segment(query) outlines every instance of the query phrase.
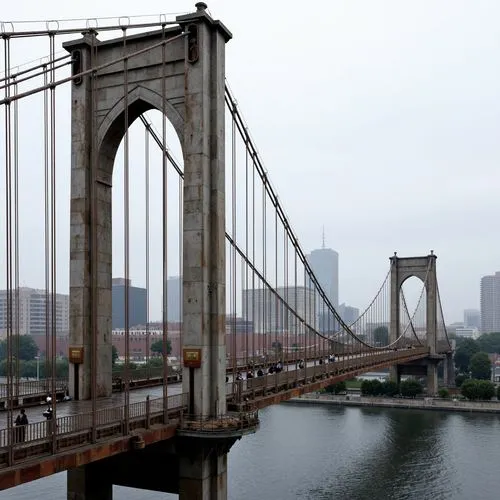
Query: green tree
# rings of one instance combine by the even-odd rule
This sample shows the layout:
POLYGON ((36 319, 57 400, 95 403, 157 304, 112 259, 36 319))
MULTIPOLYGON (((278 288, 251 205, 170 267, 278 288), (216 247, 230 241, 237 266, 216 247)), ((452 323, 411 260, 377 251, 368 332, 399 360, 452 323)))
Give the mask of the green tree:
POLYGON ((472 339, 465 339, 461 344, 456 350, 454 358, 455 362, 455 365, 460 372, 469 372, 469 367, 470 361, 473 355, 481 351, 478 343, 472 339))
POLYGON ((112 345, 112 365, 115 365, 117 360, 118 360, 119 356, 118 350, 117 349, 115 345, 112 345))
POLYGON ((397 382, 391 380, 387 380, 382 383, 382 386, 383 394, 388 397, 393 397, 398 394, 399 394, 399 388, 397 382))
POLYGON ((484 380, 469 379, 464 382, 461 387, 461 392, 463 396, 470 400, 490 400, 494 396, 495 392, 494 385, 490 381, 484 380))
POLYGON ((400 386, 401 396, 406 397, 414 398, 423 392, 422 384, 418 381, 413 379, 409 379, 401 382, 400 386))
MULTIPOLYGON (((153 342, 150 347, 151 352, 161 355, 163 354, 163 340, 159 340, 154 342, 153 342)), ((171 347, 171 343, 170 339, 167 339, 166 343, 167 347, 167 355, 171 354, 172 349, 171 347)))
MULTIPOLYGON (((33 359, 37 356, 38 352, 38 347, 35 341, 32 336, 28 335, 13 335, 12 340, 12 354, 15 359, 17 357, 18 345, 19 343, 19 359, 28 361, 33 359)), ((0 360, 7 359, 7 340, 5 339, 0 342, 0 360)))
POLYGON ((361 391, 362 395, 373 396, 378 396, 383 394, 383 384, 377 378, 372 380, 363 380, 361 384, 361 391))
POLYGON ((389 335, 388 328, 385 326, 378 326, 373 332, 374 342, 378 345, 385 346, 389 344, 389 335))
POLYGON ((491 362, 489 358, 487 353, 483 352, 478 352, 472 356, 471 361, 470 359, 469 369, 471 373, 471 377, 475 379, 486 380, 491 380, 491 362))
POLYGON ((479 391, 480 395, 480 399, 488 401, 489 400, 495 395, 495 387, 493 383, 488 380, 478 380, 479 391))
POLYGON ((346 383, 345 381, 341 381, 336 383, 325 387, 325 392, 330 393, 338 394, 342 392, 346 392, 347 388, 346 383))
POLYGON ((500 353, 500 332, 492 332, 494 333, 482 334, 477 341, 480 347, 481 351, 488 353, 500 353))
POLYGON ((444 388, 440 388, 438 392, 439 397, 445 399, 447 399, 449 397, 449 393, 448 389, 444 388))
POLYGON ((460 373, 462 374, 460 374, 456 375, 455 379, 455 383, 456 387, 461 387, 464 381, 470 378, 469 377, 467 374, 460 373))

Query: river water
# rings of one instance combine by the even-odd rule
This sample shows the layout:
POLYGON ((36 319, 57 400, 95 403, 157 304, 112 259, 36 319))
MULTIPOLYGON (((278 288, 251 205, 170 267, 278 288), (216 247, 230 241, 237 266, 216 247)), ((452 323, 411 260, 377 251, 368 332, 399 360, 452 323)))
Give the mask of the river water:
MULTIPOLYGON (((439 500, 443 499, 470 500, 492 500, 500 498, 497 476, 500 458, 500 416, 462 413, 451 413, 395 409, 373 409, 319 405, 297 405, 292 403, 272 407, 261 411, 261 426, 256 434, 245 437, 234 446, 229 455, 229 500, 274 500, 303 499, 326 500, 383 500, 392 499, 439 500)), ((0 500, 30 500, 37 499, 66 500, 66 474, 62 473, 0 493, 0 500)), ((176 496, 118 487, 114 487, 114 498, 122 500, 171 500, 176 496)))

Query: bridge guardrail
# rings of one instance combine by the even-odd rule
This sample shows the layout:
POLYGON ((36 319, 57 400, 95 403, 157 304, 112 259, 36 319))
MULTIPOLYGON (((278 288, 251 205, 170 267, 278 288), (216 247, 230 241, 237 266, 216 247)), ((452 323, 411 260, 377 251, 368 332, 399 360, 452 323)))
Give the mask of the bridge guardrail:
MULTIPOLYGON (((50 393, 52 390, 52 379, 43 379, 41 380, 19 381, 20 382, 15 381, 12 385, 12 397, 26 397, 37 394, 50 393)), ((57 391, 60 391, 66 389, 68 385, 68 380, 65 378, 55 379, 55 387, 57 391)), ((0 399, 5 399, 9 397, 8 390, 9 388, 7 383, 0 383, 0 399)))
MULTIPOLYGON (((11 444, 16 445, 21 448, 37 442, 51 440, 54 429, 57 437, 62 437, 77 433, 90 433, 92 426, 92 412, 87 412, 79 414, 59 417, 52 421, 44 421, 32 423, 25 426, 17 427, 11 430, 11 434, 9 437, 9 429, 0 429, 0 448, 6 448, 11 444)), ((148 420, 163 415, 164 410, 163 403, 163 398, 154 398, 156 399, 138 402, 129 405, 129 419, 132 421, 136 419, 148 420)), ((97 410, 95 422, 97 429, 115 425, 120 428, 124 429, 125 413, 125 405, 113 407, 107 407, 97 410)), ((169 412, 183 410, 187 405, 187 394, 180 394, 168 396, 167 408, 169 412)), ((79 445, 87 444, 90 438, 79 445)))

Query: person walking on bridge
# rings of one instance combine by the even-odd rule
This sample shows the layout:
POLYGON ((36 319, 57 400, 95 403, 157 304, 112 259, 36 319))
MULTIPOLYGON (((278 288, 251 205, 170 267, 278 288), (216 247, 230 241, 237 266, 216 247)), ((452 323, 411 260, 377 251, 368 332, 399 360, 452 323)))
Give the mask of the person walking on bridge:
POLYGON ((21 408, 19 414, 16 418, 15 422, 16 430, 15 428, 16 438, 16 442, 24 442, 26 434, 26 427, 28 424, 28 419, 24 408, 21 408))

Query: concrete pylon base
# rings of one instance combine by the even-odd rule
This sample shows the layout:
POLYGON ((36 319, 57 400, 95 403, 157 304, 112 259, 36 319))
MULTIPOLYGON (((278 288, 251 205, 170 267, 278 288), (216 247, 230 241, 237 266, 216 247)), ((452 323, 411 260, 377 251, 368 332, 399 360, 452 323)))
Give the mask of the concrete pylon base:
POLYGON ((395 382, 399 385, 401 381, 401 370, 400 370, 398 365, 395 365, 390 367, 390 380, 395 382))
POLYGON ((427 394, 430 396, 436 396, 438 391, 438 373, 437 364, 429 363, 427 366, 427 394))
POLYGON ((177 448, 179 459, 179 500, 227 500, 227 456, 230 449, 238 438, 234 437, 205 438, 206 437, 178 437, 177 448))
POLYGON ((179 470, 179 500, 227 500, 227 454, 219 456, 215 455, 211 455, 205 458, 200 456, 193 461, 186 457, 180 459, 179 470))
POLYGON ((99 462, 97 462, 67 470, 67 500, 112 500, 112 483, 106 477, 99 468, 99 462))

